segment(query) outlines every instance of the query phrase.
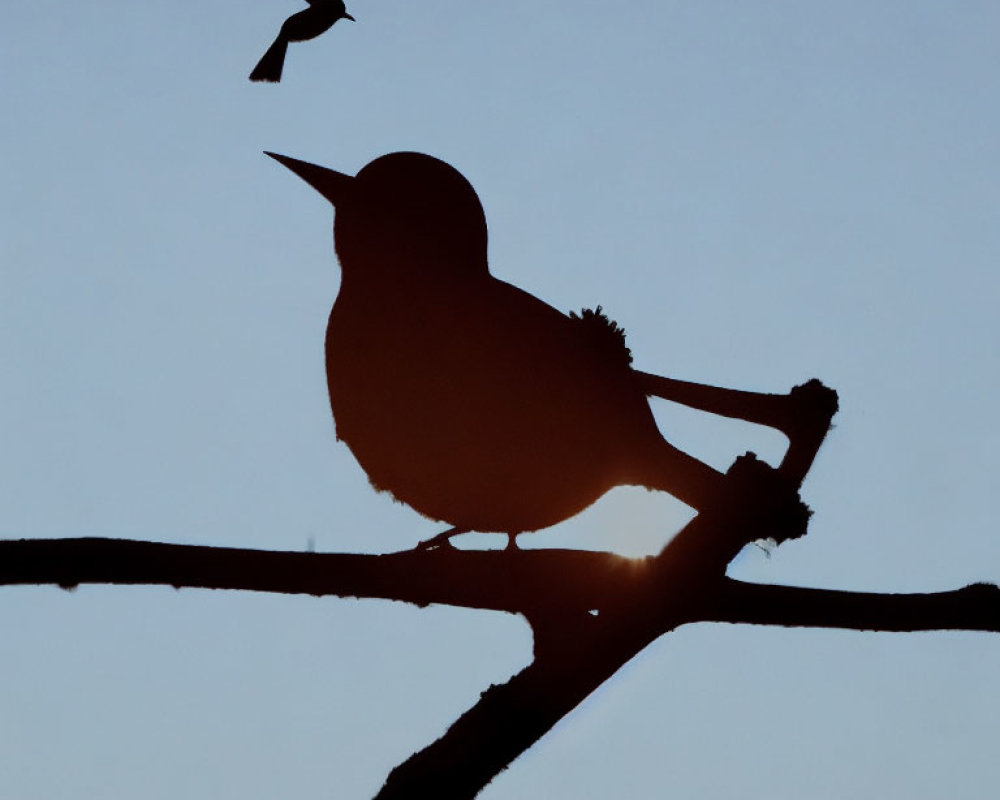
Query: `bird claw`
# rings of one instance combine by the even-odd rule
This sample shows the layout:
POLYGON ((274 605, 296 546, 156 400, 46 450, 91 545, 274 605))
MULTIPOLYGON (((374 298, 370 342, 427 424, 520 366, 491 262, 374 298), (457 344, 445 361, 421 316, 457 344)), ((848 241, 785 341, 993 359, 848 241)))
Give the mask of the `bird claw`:
POLYGON ((452 550, 456 549, 447 538, 437 541, 438 537, 433 537, 432 539, 426 540, 418 543, 413 549, 418 552, 431 552, 439 550, 452 550))
POLYGON ((465 529, 451 528, 436 535, 426 540, 420 542, 414 547, 414 551, 421 552, 430 552, 436 550, 457 550, 451 542, 451 537, 467 532, 465 529))

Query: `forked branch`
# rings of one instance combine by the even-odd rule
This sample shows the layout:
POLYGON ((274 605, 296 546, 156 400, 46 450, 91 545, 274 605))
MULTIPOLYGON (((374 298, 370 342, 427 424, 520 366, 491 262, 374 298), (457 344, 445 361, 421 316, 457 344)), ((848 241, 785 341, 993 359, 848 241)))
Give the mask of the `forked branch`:
POLYGON ((470 798, 651 641, 683 624, 702 621, 894 631, 949 629, 1000 631, 1000 588, 983 584, 932 594, 888 595, 748 584, 722 577, 718 571, 691 562, 691 554, 713 552, 712 538, 724 544, 714 549, 721 554, 756 533, 735 534, 722 523, 698 517, 657 558, 629 559, 607 553, 565 550, 503 551, 412 551, 383 555, 276 552, 94 538, 0 541, 0 585, 49 584, 71 587, 83 583, 144 584, 390 599, 422 605, 434 603, 521 613, 535 631, 535 660, 505 685, 490 688, 441 738, 394 769, 377 798, 470 798), (694 539, 708 546, 699 550, 685 546, 694 539))

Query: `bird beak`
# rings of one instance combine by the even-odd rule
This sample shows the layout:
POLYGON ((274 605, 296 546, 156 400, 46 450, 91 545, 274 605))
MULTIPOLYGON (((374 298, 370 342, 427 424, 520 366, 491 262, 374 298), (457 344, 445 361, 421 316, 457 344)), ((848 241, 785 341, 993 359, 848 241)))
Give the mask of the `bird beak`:
POLYGON ((356 21, 354 17, 347 13, 344 13, 342 18, 347 19, 352 21, 356 21))
POLYGON ((271 152, 265 151, 265 154, 279 162, 301 178, 332 203, 335 207, 342 202, 351 194, 354 177, 307 162, 271 152))

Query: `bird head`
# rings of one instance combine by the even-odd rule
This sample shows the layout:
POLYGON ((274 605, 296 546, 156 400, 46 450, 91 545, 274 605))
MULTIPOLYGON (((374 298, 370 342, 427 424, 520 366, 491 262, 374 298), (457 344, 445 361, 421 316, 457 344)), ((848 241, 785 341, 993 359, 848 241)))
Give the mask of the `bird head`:
POLYGON ((408 282, 409 278, 454 280, 487 274, 487 230, 484 211, 475 190, 459 171, 437 158, 412 152, 399 152, 379 157, 362 168, 355 177, 284 156, 267 153, 309 183, 333 204, 336 210, 334 225, 335 248, 342 267, 344 281, 385 280, 408 282))

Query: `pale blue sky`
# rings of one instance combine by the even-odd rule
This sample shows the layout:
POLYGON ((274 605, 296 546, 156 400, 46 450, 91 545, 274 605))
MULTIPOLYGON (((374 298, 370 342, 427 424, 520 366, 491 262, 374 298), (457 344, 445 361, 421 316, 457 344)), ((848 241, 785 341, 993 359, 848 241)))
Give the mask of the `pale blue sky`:
MULTIPOLYGON (((803 492, 816 511, 810 535, 773 553, 744 552, 730 574, 767 582, 882 591, 938 590, 1000 577, 995 498, 1000 487, 1000 287, 999 6, 991 2, 547 2, 465 3, 349 0, 354 17, 315 42, 292 46, 280 86, 251 85, 245 77, 295 3, 19 1, 5 5, 0 82, 0 536, 100 535, 262 548, 381 552, 407 548, 440 527, 374 493, 346 448, 334 442, 323 377, 322 336, 339 275, 332 253, 329 206, 266 157, 267 148, 351 172, 389 150, 423 150, 453 163, 476 185, 488 214, 492 271, 566 310, 600 303, 626 328, 638 367, 684 378, 774 392, 816 375, 841 392, 842 414, 803 492)), ((529 629, 518 618, 457 609, 148 588, 0 588, 0 799, 141 798, 371 798, 392 766, 433 739, 491 683, 503 681, 530 659, 529 629)), ((693 626, 659 640, 484 791, 483 800, 643 798, 994 798, 999 790, 1000 637, 971 633, 896 635, 693 626)), ((655 553, 688 516, 670 497, 623 489, 533 543, 655 553)), ((721 468, 747 447, 777 459, 781 437, 667 408, 656 405, 669 437, 721 468)))

